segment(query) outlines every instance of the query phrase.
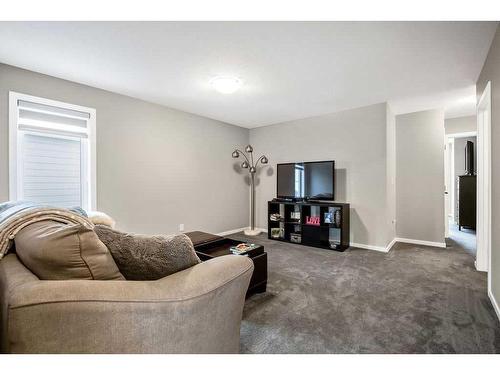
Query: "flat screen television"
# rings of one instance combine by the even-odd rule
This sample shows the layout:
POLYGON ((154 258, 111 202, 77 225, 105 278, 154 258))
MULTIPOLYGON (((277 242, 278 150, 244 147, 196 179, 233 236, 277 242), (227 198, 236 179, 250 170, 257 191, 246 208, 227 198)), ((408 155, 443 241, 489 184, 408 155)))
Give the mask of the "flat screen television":
POLYGON ((334 200, 335 182, 335 161, 320 161, 318 162, 309 162, 287 163, 277 165, 277 198, 285 199, 306 200, 334 200))
POLYGON ((471 140, 466 142, 465 151, 465 171, 466 175, 474 175, 475 171, 474 170, 474 144, 471 140))

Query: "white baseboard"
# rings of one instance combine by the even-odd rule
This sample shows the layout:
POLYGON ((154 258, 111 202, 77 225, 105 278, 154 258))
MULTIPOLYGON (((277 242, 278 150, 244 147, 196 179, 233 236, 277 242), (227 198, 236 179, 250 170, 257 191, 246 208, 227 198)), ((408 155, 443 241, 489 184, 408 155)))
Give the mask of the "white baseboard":
POLYGON ((350 247, 354 247, 364 249, 372 250, 382 252, 386 252, 388 251, 386 247, 380 246, 371 245, 355 243, 351 242, 350 245, 350 247))
POLYGON ((489 288, 488 292, 488 295, 496 313, 497 317, 499 320, 500 322, 500 308, 491 290, 489 288))
MULTIPOLYGON (((244 228, 239 228, 226 231, 218 233, 215 235, 224 236, 237 233, 242 232, 250 228, 251 227, 242 227, 244 228)), ((262 232, 267 233, 267 229, 259 228, 255 228, 262 232)))
POLYGON ((443 248, 447 247, 445 242, 435 242, 419 240, 414 239, 402 238, 395 238, 395 242, 400 242, 414 244, 428 246, 443 248))
POLYGON ((393 240, 388 244, 386 248, 386 252, 389 252, 394 245, 397 241, 396 237, 395 239, 394 237, 393 240))
POLYGON ((249 227, 242 227, 244 228, 239 228, 226 231, 218 233, 215 235, 224 236, 240 232, 244 232, 242 231, 249 229, 249 227))
POLYGON ((392 246, 398 241, 395 237, 386 247, 380 246, 369 245, 356 243, 350 243, 350 246, 360 248, 378 251, 382 252, 387 253, 391 250, 392 246))
MULTIPOLYGON (((443 243, 435 242, 419 240, 404 238, 394 238, 386 247, 373 245, 363 244, 350 242, 350 246, 353 247, 388 253, 396 242, 400 242, 421 245, 443 248, 445 248, 447 244, 443 243)), ((216 234, 220 236, 225 236, 245 231, 250 227, 243 227, 218 233, 216 234)), ((267 233, 267 229, 263 228, 256 228, 263 233, 267 233)))

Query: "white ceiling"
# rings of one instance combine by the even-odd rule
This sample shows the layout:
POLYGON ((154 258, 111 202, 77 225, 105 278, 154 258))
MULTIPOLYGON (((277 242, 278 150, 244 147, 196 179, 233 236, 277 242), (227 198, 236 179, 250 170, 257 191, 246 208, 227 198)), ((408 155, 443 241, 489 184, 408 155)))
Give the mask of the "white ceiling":
POLYGON ((399 113, 445 105, 448 118, 471 114, 474 109, 473 88, 484 61, 497 26, 497 22, 101 22, 0 22, 0 62, 17 66, 172 107, 249 128, 334 112, 340 110, 389 101, 399 113), (217 75, 236 75, 244 81, 243 89, 232 95, 219 94, 210 87, 209 80, 217 75))

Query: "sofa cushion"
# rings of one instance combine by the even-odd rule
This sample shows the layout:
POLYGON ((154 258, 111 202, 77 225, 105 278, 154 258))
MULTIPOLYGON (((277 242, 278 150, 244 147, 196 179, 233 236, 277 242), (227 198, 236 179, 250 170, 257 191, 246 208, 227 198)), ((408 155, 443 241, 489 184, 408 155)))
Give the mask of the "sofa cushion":
POLYGON ((109 249, 121 272, 127 280, 156 280, 198 264, 200 261, 194 250, 193 244, 189 238, 183 234, 177 235, 144 235, 120 232, 104 225, 96 225, 94 229, 100 239, 109 249))
POLYGON ((81 225, 71 225, 49 220, 43 220, 29 225, 18 232, 15 238, 15 246, 17 255, 23 264, 41 279, 50 280, 85 279, 104 280, 120 280, 124 279, 106 246, 101 242, 94 231, 81 225))

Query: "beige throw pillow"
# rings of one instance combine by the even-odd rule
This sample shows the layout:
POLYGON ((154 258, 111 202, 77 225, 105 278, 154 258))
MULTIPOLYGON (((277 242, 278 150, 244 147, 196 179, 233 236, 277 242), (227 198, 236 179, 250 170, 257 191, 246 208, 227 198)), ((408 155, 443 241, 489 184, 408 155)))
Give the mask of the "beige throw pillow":
POLYGON ((15 237, 15 246, 17 255, 23 264, 42 280, 62 280, 77 279, 100 280, 124 280, 124 279, 106 246, 101 242, 94 231, 81 225, 70 225, 49 220, 34 223, 22 229, 15 237))

